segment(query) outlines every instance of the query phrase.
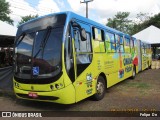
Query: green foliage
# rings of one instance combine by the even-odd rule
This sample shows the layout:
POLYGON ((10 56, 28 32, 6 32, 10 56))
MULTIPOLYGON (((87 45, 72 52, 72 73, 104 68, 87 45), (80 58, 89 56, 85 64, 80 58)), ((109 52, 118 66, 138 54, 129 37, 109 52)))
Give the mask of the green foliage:
POLYGON ((138 20, 134 21, 128 19, 130 13, 128 12, 118 12, 113 18, 109 18, 108 21, 108 23, 106 25, 110 27, 114 28, 118 30, 131 35, 135 34, 148 27, 152 25, 156 26, 156 27, 160 28, 160 13, 152 17, 149 17, 151 16, 147 13, 142 13, 141 11, 138 15, 137 13, 137 19, 138 20))
POLYGON ((139 14, 138 13, 136 18, 141 22, 139 23, 143 23, 145 21, 150 19, 150 17, 149 13, 143 13, 141 11, 139 14))
POLYGON ((156 27, 160 28, 160 13, 152 17, 147 16, 147 13, 145 16, 146 18, 140 23, 134 23, 133 29, 132 30, 130 34, 133 34, 131 35, 135 34, 140 31, 152 25, 156 26, 156 27))
POLYGON ((128 12, 118 12, 113 18, 109 18, 108 21, 108 23, 106 25, 110 27, 114 28, 120 31, 127 33, 129 33, 129 29, 131 25, 130 26, 131 20, 127 19, 127 17, 128 17, 130 13, 128 12))
POLYGON ((8 2, 5 1, 7 0, 0 0, 0 19, 1 21, 5 21, 12 25, 13 25, 13 20, 8 16, 11 12, 9 8, 9 6, 10 6, 8 2))
POLYGON ((21 25, 21 24, 26 22, 30 20, 38 17, 38 15, 29 15, 27 16, 21 17, 21 20, 18 24, 18 26, 21 25))

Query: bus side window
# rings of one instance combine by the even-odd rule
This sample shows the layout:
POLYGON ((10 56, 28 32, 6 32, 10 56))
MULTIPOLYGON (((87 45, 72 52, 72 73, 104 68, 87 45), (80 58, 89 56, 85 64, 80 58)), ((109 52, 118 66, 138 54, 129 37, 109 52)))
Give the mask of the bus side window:
POLYGON ((116 52, 116 43, 115 39, 114 34, 113 34, 109 32, 105 32, 105 40, 106 48, 107 52, 116 52))
POLYGON ((119 35, 115 34, 116 44, 116 51, 119 52, 124 52, 123 45, 123 40, 119 35))
POLYGON ((131 49, 131 53, 134 53, 135 51, 134 44, 134 40, 131 39, 130 42, 131 49))
POLYGON ((143 54, 146 53, 145 50, 145 45, 146 44, 142 43, 142 52, 143 54))
POLYGON ((124 42, 122 37, 120 35, 120 52, 124 52, 124 42))
POLYGON ((129 38, 125 38, 124 42, 125 40, 125 45, 124 43, 125 47, 125 53, 130 53, 130 39, 129 38))
POLYGON ((87 40, 86 41, 82 41, 80 35, 79 31, 78 30, 74 30, 74 34, 75 44, 75 49, 77 53, 90 52, 91 52, 91 45, 90 34, 89 33, 85 33, 87 34, 87 40))
POLYGON ((116 41, 116 51, 119 52, 124 52, 123 40, 121 36, 117 35, 115 35, 116 41))
POLYGON ((75 29, 74 31, 75 47, 76 55, 77 71, 77 76, 79 76, 88 66, 91 62, 92 60, 92 56, 91 52, 92 52, 91 42, 90 33, 86 32, 87 36, 87 40, 86 41, 82 41, 80 35, 80 33, 78 29, 75 29))
POLYGON ((94 27, 93 26, 92 31, 94 42, 94 46, 95 52, 105 52, 105 44, 104 43, 105 39, 104 35, 104 31, 94 27))

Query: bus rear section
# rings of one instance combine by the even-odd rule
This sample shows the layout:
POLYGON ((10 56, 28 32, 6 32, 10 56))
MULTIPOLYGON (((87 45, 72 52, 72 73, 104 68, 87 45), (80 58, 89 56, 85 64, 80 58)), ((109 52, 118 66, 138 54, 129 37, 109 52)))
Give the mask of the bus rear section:
POLYGON ((151 45, 140 40, 137 40, 137 46, 138 60, 138 72, 141 71, 142 71, 150 67, 151 65, 152 58, 151 55, 152 54, 151 51, 151 45))

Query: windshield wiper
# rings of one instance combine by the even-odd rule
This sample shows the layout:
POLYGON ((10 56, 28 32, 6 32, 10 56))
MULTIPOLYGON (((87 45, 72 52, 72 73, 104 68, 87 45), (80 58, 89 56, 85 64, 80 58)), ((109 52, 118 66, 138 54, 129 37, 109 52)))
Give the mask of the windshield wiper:
POLYGON ((43 36, 45 36, 43 40, 41 41, 39 50, 37 52, 34 56, 33 58, 36 58, 37 56, 40 52, 42 49, 42 55, 43 57, 43 52, 46 44, 51 31, 51 28, 53 28, 49 26, 48 28, 47 26, 46 34, 43 36))
POLYGON ((15 45, 16 46, 18 46, 21 42, 25 36, 25 33, 24 33, 16 40, 15 45), (19 41, 19 39, 20 39, 20 40, 19 41), (17 44, 17 42, 18 42, 18 43, 17 44))

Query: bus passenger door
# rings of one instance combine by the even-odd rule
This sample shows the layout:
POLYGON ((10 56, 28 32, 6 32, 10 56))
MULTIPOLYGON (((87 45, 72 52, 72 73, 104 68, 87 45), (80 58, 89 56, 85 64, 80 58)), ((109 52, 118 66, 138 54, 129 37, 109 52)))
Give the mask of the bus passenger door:
POLYGON ((75 86, 76 94, 76 102, 77 102, 89 96, 93 93, 92 78, 92 65, 90 65, 92 61, 91 43, 91 39, 89 31, 85 25, 84 25, 80 28, 76 27, 73 28, 73 34, 74 42, 73 47, 74 45, 74 50, 75 67, 75 71, 74 71, 76 76, 75 77, 75 82, 72 84, 75 86), (82 40, 80 32, 82 31, 79 31, 83 28, 82 27, 84 27, 86 32, 86 40, 82 40))

